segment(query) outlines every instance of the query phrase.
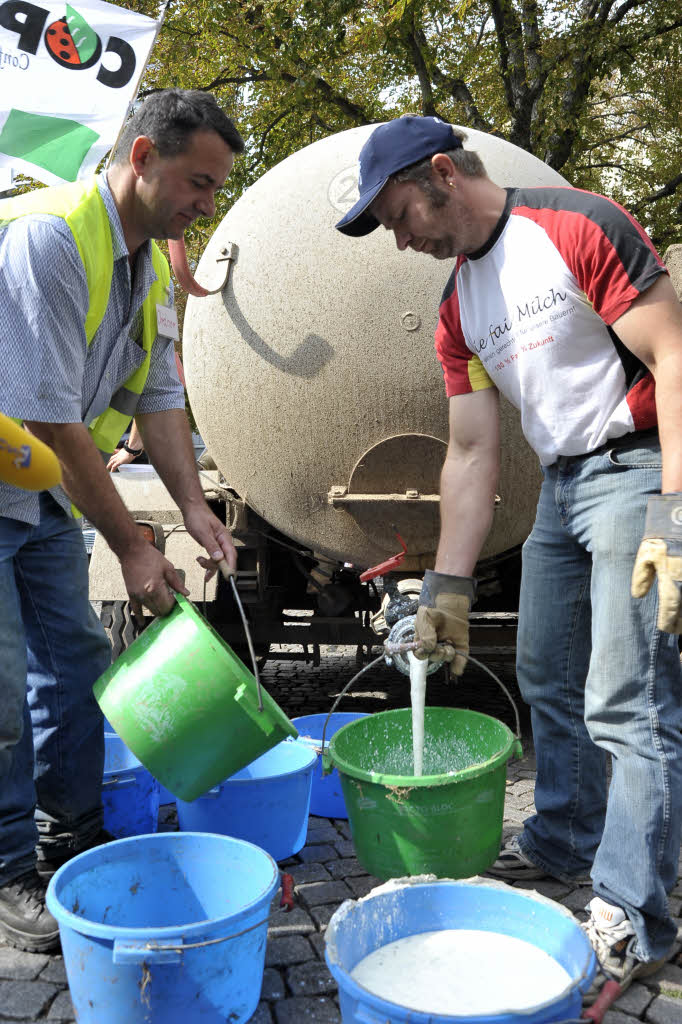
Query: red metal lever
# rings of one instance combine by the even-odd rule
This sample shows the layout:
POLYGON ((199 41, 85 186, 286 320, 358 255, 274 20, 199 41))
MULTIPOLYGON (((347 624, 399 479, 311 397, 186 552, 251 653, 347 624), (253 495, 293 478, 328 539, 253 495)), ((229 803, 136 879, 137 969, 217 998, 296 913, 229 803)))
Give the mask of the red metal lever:
POLYGON ((400 534, 396 530, 396 535, 403 549, 402 551, 376 566, 365 570, 359 577, 361 582, 367 582, 375 577, 384 575, 400 567, 407 553, 407 548, 400 534))

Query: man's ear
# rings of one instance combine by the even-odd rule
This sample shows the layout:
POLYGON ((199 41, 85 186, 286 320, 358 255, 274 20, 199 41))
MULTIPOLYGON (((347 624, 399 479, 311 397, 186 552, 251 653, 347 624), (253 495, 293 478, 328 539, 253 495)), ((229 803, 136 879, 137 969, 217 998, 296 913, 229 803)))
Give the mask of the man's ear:
POLYGON ((445 153, 437 153, 431 157, 431 165, 433 172, 437 179, 441 184, 446 185, 456 177, 457 173, 455 166, 450 158, 445 153))
POLYGON ((151 164, 158 155, 153 141, 148 136, 138 136, 134 141, 131 148, 129 160, 134 173, 138 177, 142 177, 149 169, 151 164))

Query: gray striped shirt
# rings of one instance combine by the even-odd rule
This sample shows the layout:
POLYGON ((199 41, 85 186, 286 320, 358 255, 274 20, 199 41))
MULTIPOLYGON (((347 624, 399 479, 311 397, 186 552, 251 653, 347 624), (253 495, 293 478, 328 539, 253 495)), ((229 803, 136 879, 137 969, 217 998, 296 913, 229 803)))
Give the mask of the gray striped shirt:
MULTIPOLYGON (((144 359, 142 341, 142 304, 155 278, 149 241, 138 251, 133 280, 121 222, 105 174, 98 177, 98 187, 110 219, 114 264, 110 295, 105 315, 89 347, 84 328, 89 299, 85 270, 71 232, 61 218, 43 214, 27 216, 9 223, 0 233, 0 410, 10 416, 47 423, 89 423, 109 406, 112 396, 144 359)), ((137 409, 138 414, 184 408, 184 391, 178 378, 172 341, 158 335, 153 345, 148 376, 137 409)), ((39 520, 39 496, 0 481, 0 515, 36 525, 39 520)), ((63 508, 70 509, 70 500, 60 487, 51 492, 63 508)))

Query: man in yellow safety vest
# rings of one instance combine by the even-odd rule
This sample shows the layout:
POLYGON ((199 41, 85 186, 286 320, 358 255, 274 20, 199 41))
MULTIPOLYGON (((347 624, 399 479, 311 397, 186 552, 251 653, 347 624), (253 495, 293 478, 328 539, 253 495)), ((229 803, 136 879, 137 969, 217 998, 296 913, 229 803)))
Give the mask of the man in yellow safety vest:
POLYGON ((200 484, 173 350, 177 327, 168 263, 152 239, 180 239, 195 218, 215 216, 215 196, 245 146, 237 130, 209 93, 171 89, 150 96, 125 127, 111 168, 91 180, 42 189, 0 203, 0 408, 53 450, 61 464, 62 486, 34 493, 0 480, 0 935, 17 948, 44 952, 57 946, 58 929, 44 902, 46 878, 67 858, 102 841, 103 721, 91 687, 110 662, 110 644, 88 601, 87 558, 77 517, 79 508, 103 535, 118 558, 135 616, 144 606, 162 616, 174 607, 173 591, 187 592, 173 565, 142 537, 113 484, 105 464, 134 415, 150 460, 183 514, 186 530, 209 555, 198 559, 210 574, 223 558, 235 569, 236 553, 227 529, 208 508, 200 484))

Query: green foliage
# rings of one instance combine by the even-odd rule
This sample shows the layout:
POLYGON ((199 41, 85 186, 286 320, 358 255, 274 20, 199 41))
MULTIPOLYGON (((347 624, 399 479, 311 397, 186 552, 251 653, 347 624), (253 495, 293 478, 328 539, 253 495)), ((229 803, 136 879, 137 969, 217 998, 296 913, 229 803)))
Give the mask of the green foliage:
MULTIPOLYGON (((677 0, 455 0, 191 0, 172 0, 140 93, 173 86, 211 90, 233 117, 247 141, 247 154, 237 162, 219 204, 223 214, 253 181, 286 156, 324 136, 357 125, 382 121, 406 112, 434 113, 463 126, 493 132, 534 153, 562 172, 572 184, 613 195, 637 214, 661 248, 682 238, 682 182, 677 183, 682 93, 682 11, 677 0)), ((212 228, 204 224, 187 233, 190 257, 198 258, 212 228)), ((155 16, 151 0, 128 0, 130 8, 155 16)))
MULTIPOLYGON (((224 214, 245 189, 274 164, 319 138, 357 125, 382 121, 406 112, 433 113, 462 126, 496 133, 547 161, 574 185, 612 194, 640 218, 660 248, 682 239, 682 182, 679 158, 682 92, 682 8, 676 0, 353 0, 171 0, 139 95, 171 86, 211 90, 234 119, 247 142, 247 154, 237 161, 219 203, 218 216, 224 214)), ((214 225, 195 225, 187 234, 189 258, 197 261, 214 225)), ((158 0, 124 0, 126 6, 153 17, 158 15, 158 0)))

